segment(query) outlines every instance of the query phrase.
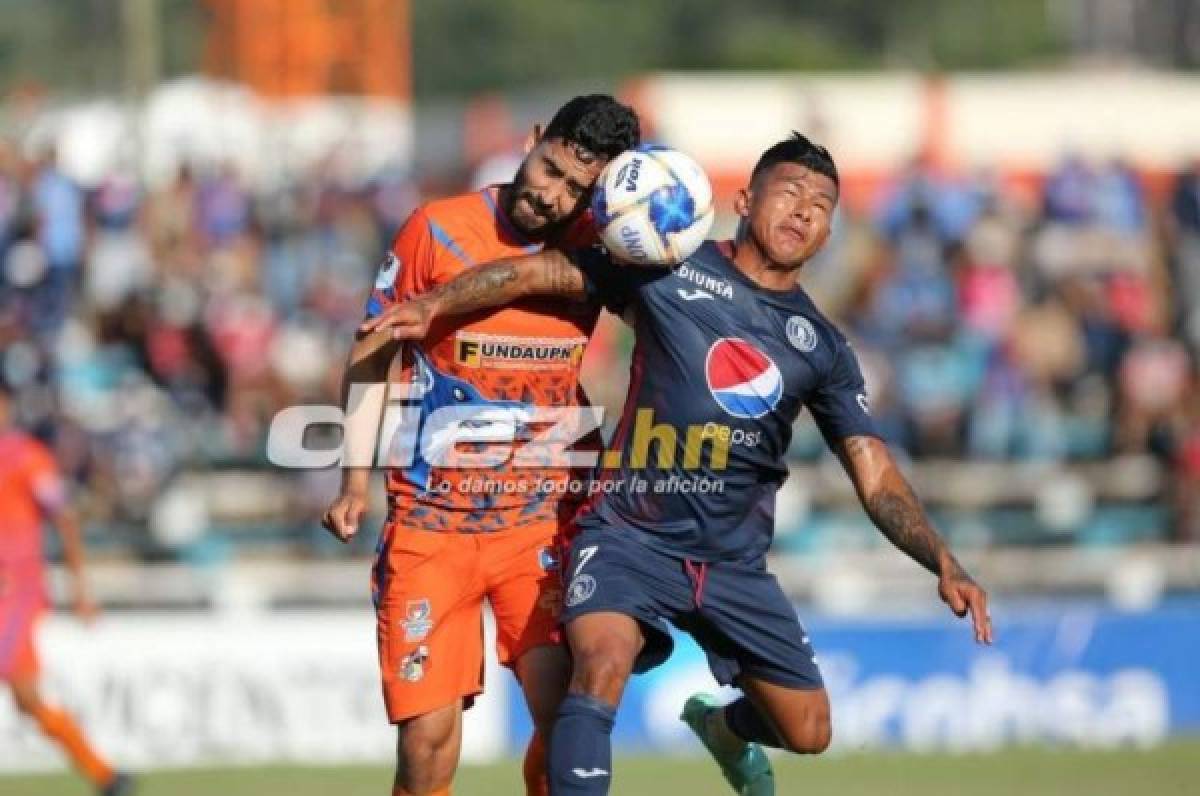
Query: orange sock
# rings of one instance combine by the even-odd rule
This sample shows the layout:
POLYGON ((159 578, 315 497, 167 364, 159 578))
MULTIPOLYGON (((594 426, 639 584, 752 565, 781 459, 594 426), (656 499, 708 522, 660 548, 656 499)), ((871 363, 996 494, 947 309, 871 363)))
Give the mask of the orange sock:
POLYGON ((546 768, 546 748, 544 740, 540 733, 535 730, 527 747, 523 763, 523 774, 527 796, 549 796, 548 778, 546 768))
POLYGON ((45 735, 57 742, 79 771, 96 787, 101 787, 110 783, 115 775, 110 765, 95 753, 87 741, 82 731, 72 718, 64 711, 43 706, 32 715, 45 735))

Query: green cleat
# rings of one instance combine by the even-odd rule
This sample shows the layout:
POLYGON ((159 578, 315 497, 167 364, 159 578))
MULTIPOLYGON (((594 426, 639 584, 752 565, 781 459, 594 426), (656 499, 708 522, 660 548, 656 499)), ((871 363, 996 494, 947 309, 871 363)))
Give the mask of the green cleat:
POLYGON ((708 718, 713 711, 722 709, 714 696, 704 693, 698 693, 690 697, 685 703, 680 719, 690 727, 719 765, 725 778, 739 796, 774 796, 775 788, 773 772, 769 761, 762 747, 756 743, 747 743, 739 753, 729 753, 721 750, 710 736, 708 718))

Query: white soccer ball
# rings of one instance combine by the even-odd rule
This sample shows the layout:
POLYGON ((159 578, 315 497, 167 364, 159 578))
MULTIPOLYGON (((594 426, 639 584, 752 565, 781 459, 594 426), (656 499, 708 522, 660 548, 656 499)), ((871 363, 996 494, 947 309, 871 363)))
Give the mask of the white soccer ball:
POLYGON ((592 201, 592 210, 601 239, 616 260, 644 266, 672 266, 681 262, 697 250, 704 241, 711 227, 714 215, 711 185, 705 173, 692 158, 678 151, 660 146, 645 145, 623 153, 609 163, 597 182, 592 201))

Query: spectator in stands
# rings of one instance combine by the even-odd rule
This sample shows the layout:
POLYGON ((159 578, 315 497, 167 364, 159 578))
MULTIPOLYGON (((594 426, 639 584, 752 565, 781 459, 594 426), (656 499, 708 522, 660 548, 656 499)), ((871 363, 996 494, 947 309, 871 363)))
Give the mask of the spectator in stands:
POLYGON ((56 147, 50 145, 44 152, 38 165, 31 188, 36 238, 46 259, 47 271, 38 287, 36 321, 40 327, 53 331, 57 329, 65 319, 76 297, 86 244, 85 199, 83 191, 75 181, 60 169, 56 147))
POLYGON ((1171 249, 1171 274, 1174 288, 1171 292, 1174 321, 1180 334, 1189 341, 1193 351, 1200 351, 1200 158, 1196 158, 1177 176, 1172 189, 1169 209, 1166 215, 1167 225, 1167 241, 1171 249))

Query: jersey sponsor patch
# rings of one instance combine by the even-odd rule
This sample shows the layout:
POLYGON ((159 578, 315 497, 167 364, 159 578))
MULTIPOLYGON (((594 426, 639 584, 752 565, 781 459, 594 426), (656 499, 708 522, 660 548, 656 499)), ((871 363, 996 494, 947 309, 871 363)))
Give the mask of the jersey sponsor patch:
POLYGON ((705 373, 708 388, 715 401, 730 415, 741 418, 758 418, 774 410, 783 394, 783 375, 774 362, 762 351, 750 343, 739 338, 721 338, 713 343, 706 356, 705 373))
POLYGON ((455 362, 459 365, 476 368, 503 368, 527 370, 561 369, 578 367, 582 359, 587 338, 535 338, 478 334, 459 332, 454 341, 455 362))
MULTIPOLYGON (((691 282, 707 294, 714 294, 728 300, 734 299, 734 291, 732 285, 727 280, 721 279, 694 267, 685 262, 675 270, 675 275, 691 282)), ((682 289, 679 294, 683 296, 682 289)))

